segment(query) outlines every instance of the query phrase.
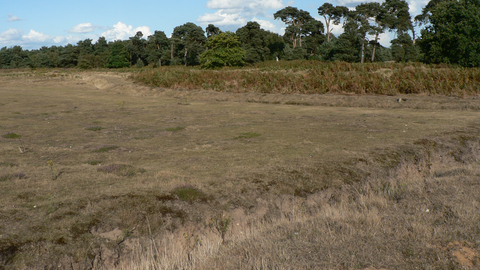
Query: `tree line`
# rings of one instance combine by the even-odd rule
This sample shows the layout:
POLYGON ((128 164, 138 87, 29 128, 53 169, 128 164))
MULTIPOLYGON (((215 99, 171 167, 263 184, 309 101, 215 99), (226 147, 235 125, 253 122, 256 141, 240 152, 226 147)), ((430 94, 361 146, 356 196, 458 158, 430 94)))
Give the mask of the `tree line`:
POLYGON ((126 40, 106 41, 105 37, 101 37, 95 42, 91 39, 86 39, 74 45, 44 47, 33 50, 23 50, 21 46, 6 47, 0 48, 0 68, 66 68, 75 67, 87 69, 92 68, 112 68, 175 65, 201 65, 208 68, 227 66, 240 66, 268 60, 282 60, 313 59, 327 61, 366 62, 393 61, 401 62, 420 61, 427 63, 441 63, 456 64, 468 67, 480 67, 480 0, 432 0, 423 8, 422 13, 414 18, 410 16, 408 4, 405 0, 386 0, 382 3, 373 2, 359 4, 353 9, 326 3, 318 8, 318 14, 323 18, 319 21, 313 18, 309 12, 293 7, 287 7, 275 12, 274 18, 286 24, 284 36, 262 29, 258 22, 250 22, 233 32, 223 32, 217 27, 211 24, 204 29, 191 22, 175 27, 170 38, 162 31, 155 31, 153 35, 146 37, 140 32, 126 40), (395 33, 390 46, 385 48, 379 42, 380 35, 387 32, 395 33), (343 33, 338 36, 333 35, 333 27, 341 25, 343 33))

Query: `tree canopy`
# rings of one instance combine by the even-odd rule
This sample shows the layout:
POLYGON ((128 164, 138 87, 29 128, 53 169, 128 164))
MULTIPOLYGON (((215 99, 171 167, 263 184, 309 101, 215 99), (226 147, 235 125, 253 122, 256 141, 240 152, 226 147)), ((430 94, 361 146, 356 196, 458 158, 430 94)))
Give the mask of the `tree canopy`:
POLYGON ((318 59, 326 61, 371 62, 392 60, 400 62, 421 61, 428 63, 448 63, 471 67, 480 67, 480 0, 430 0, 421 13, 412 21, 407 0, 386 0, 381 4, 377 2, 361 3, 351 10, 344 6, 336 6, 327 2, 318 7, 318 13, 324 20, 318 21, 306 11, 290 6, 281 9, 274 13, 274 18, 285 23, 285 32, 283 36, 263 29, 258 22, 248 22, 234 32, 222 32, 219 27, 210 24, 204 29, 191 22, 175 27, 171 36, 167 36, 164 31, 156 31, 146 38, 140 31, 126 40, 107 41, 105 37, 101 37, 95 42, 91 39, 87 39, 63 46, 54 46, 31 50, 25 50, 20 46, 4 47, 0 49, 0 68, 67 68, 76 67, 85 69, 94 68, 113 68, 174 65, 201 65, 206 68, 216 68, 224 66, 239 66, 269 60, 318 59), (389 47, 383 47, 379 41, 382 34, 387 32, 395 33, 389 47), (344 32, 337 36, 333 34, 334 25, 341 25, 344 32), (422 27, 420 37, 416 36, 417 27, 422 27))

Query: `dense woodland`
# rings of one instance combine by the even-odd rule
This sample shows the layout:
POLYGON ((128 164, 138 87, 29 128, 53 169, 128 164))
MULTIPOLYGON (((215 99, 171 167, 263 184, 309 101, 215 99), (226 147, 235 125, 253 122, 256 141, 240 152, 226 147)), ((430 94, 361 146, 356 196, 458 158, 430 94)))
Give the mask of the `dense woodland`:
POLYGON ((275 12, 274 18, 286 24, 285 35, 281 35, 262 29, 257 22, 249 22, 235 32, 222 32, 219 28, 211 24, 204 29, 191 22, 175 27, 170 38, 162 31, 155 31, 153 35, 146 37, 140 32, 126 40, 107 41, 103 36, 96 41, 86 39, 74 45, 44 47, 34 50, 24 50, 19 46, 0 48, 0 67, 4 69, 13 68, 66 68, 75 67, 87 69, 92 68, 111 68, 176 65, 201 65, 207 68, 215 68, 225 66, 238 66, 276 59, 286 60, 313 59, 325 61, 370 62, 395 61, 399 62, 418 61, 429 63, 441 63, 456 64, 467 67, 480 67, 480 0, 432 0, 423 8, 422 13, 414 18, 410 16, 408 4, 405 0, 387 0, 382 3, 373 2, 358 4, 354 10, 326 3, 318 8, 318 13, 324 21, 317 21, 307 12, 295 7, 287 7, 275 12), (389 48, 379 45, 379 35, 386 32, 393 32, 395 37, 389 48), (332 25, 342 25, 343 33, 338 36, 332 34, 332 25))

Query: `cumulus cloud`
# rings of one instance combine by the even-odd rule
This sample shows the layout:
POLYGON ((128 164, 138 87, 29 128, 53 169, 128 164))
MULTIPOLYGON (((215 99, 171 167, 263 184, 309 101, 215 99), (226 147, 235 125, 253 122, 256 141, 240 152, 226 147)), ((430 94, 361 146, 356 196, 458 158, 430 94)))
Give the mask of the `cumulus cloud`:
POLYGON ((70 33, 87 33, 94 32, 96 28, 99 28, 99 26, 95 26, 90 23, 80 23, 69 30, 70 33))
POLYGON ((136 28, 132 28, 134 27, 130 25, 127 26, 125 23, 119 22, 113 26, 114 27, 102 33, 101 36, 103 36, 108 40, 124 40, 136 35, 135 34, 140 30, 145 37, 151 35, 152 35, 152 33, 149 27, 145 26, 141 26, 136 28))
POLYGON ((253 18, 252 21, 254 21, 260 24, 261 28, 269 31, 273 32, 277 30, 276 26, 271 22, 267 20, 257 19, 258 18, 253 18))
POLYGON ((8 45, 12 44, 16 41, 21 39, 22 35, 22 33, 20 30, 16 29, 10 29, 0 33, 0 43, 3 44, 8 44, 8 45))
POLYGON ((51 40, 52 40, 52 42, 55 37, 54 36, 50 36, 36 31, 34 30, 30 30, 30 31, 27 35, 23 35, 22 38, 23 41, 29 43, 40 43, 51 40))
POLYGON ((20 18, 19 17, 12 14, 8 14, 8 17, 7 22, 11 22, 18 21, 24 20, 20 18))
POLYGON ((249 21, 256 21, 265 29, 272 31, 276 30, 275 25, 269 21, 273 19, 272 14, 267 13, 269 12, 276 11, 285 7, 282 0, 211 0, 207 2, 206 7, 210 9, 217 10, 213 13, 207 13, 198 17, 197 22, 204 25, 211 24, 219 26, 232 27, 232 26, 239 27, 244 26, 249 21))
POLYGON ((239 27, 244 25, 248 22, 246 18, 241 16, 241 14, 235 13, 228 13, 223 10, 220 10, 212 14, 208 14, 208 13, 198 18, 197 21, 198 22, 202 24, 213 24, 217 26, 230 26, 234 25, 239 27))
POLYGON ((32 29, 25 35, 22 30, 16 29, 10 29, 1 33, 0 34, 0 44, 8 46, 14 46, 18 45, 23 47, 25 49, 37 48, 43 46, 50 46, 53 44, 57 44, 65 42, 65 38, 60 36, 52 36, 36 31, 32 29))

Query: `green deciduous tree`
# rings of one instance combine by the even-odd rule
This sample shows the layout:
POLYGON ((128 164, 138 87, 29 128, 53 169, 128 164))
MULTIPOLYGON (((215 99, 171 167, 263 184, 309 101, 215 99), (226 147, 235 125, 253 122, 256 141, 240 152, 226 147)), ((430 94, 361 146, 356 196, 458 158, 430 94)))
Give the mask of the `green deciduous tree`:
POLYGON ((427 24, 427 27, 421 31, 421 39, 419 42, 420 47, 424 55, 426 62, 435 63, 447 63, 458 64, 468 67, 480 67, 480 0, 449 0, 439 1, 435 0, 430 2, 424 9, 422 15, 423 23, 427 24))
POLYGON ((204 68, 220 68, 226 66, 243 66, 245 63, 245 58, 246 52, 241 46, 240 42, 235 34, 231 32, 223 32, 225 33, 220 33, 208 39, 206 43, 207 51, 206 51, 200 55, 200 62, 204 68))

